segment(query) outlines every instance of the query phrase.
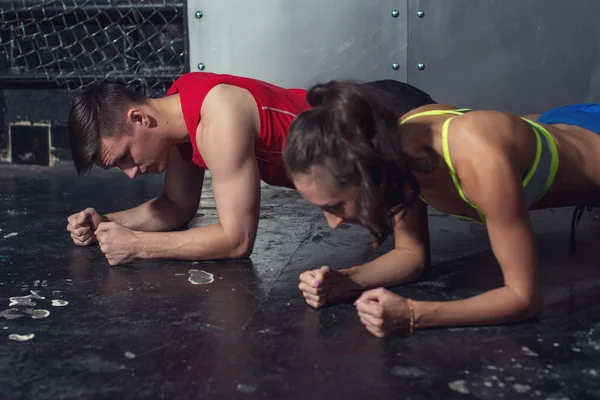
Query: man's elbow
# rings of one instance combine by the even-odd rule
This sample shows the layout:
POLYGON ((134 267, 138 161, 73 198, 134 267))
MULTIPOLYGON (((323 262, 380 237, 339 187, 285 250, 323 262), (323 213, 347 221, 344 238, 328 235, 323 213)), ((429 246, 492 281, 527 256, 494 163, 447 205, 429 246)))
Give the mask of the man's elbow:
POLYGON ((223 249, 228 258, 247 258, 252 254, 258 229, 245 226, 235 226, 228 227, 221 224, 222 234, 221 238, 222 238, 221 244, 223 245, 223 249))
POLYGON ((164 212, 165 217, 169 218, 169 224, 173 229, 177 229, 185 227, 189 224, 196 215, 198 210, 198 203, 188 203, 184 204, 180 203, 176 203, 169 198, 165 193, 159 198, 162 203, 162 209, 164 212))
POLYGON ((247 258, 252 254, 254 245, 254 241, 252 237, 246 236, 248 237, 242 237, 235 240, 230 241, 230 258, 247 258))
POLYGON ((240 258, 245 258, 250 257, 253 251, 253 246, 249 244, 239 244, 241 245, 233 246, 233 247, 230 254, 230 257, 235 259, 240 258))
POLYGON ((181 211, 180 218, 181 226, 188 226, 192 219, 197 215, 198 209, 197 207, 190 207, 181 211))

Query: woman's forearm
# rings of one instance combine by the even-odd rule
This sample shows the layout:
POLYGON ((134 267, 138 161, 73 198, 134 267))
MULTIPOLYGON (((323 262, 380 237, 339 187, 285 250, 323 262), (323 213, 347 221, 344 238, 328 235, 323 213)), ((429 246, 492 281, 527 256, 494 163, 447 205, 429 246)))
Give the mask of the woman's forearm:
POLYGON ((368 263, 340 271, 346 274, 359 286, 365 290, 378 287, 390 286, 409 282, 413 281, 419 277, 427 266, 425 259, 422 255, 405 250, 399 249, 394 249, 389 252, 368 263))
POLYGON ((462 326, 487 325, 505 324, 531 318, 540 311, 542 299, 524 299, 509 287, 505 286, 464 300, 439 302, 421 301, 413 301, 415 328, 462 326))

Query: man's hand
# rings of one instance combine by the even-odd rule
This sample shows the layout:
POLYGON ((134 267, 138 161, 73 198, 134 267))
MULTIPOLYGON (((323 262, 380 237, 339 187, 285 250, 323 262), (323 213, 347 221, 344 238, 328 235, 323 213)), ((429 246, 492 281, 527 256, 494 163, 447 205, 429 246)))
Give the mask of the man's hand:
POLYGON ((308 304, 315 308, 319 308, 327 304, 348 299, 359 294, 362 289, 359 285, 354 282, 348 274, 342 271, 332 270, 328 266, 324 266, 317 270, 310 270, 301 274, 299 288, 302 292, 308 304))
POLYGON ((99 224, 98 229, 94 232, 102 252, 103 252, 111 266, 128 263, 138 258, 137 251, 137 236, 135 232, 115 222, 104 222, 99 224))
POLYGON ((74 243, 80 246, 86 246, 97 241, 96 237, 94 233, 97 229, 100 223, 109 221, 106 217, 99 214, 92 208, 88 208, 78 213, 76 213, 68 217, 68 222, 67 229, 71 234, 74 243))
POLYGON ((408 332, 410 328, 410 310, 408 300, 386 289, 379 288, 374 290, 365 291, 355 303, 360 319, 367 329, 374 335, 381 338, 400 332, 408 332))

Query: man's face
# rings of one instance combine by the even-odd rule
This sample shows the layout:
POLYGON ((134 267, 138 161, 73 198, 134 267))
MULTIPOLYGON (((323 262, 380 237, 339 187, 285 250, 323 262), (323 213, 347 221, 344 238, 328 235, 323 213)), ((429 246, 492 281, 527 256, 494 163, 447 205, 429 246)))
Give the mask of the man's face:
POLYGON ((132 179, 139 173, 143 174, 148 173, 162 173, 166 169, 169 151, 171 143, 163 138, 163 136, 156 132, 151 132, 150 129, 142 127, 133 127, 131 134, 125 134, 115 137, 108 137, 102 138, 96 164, 104 169, 116 167, 121 169, 126 175, 132 179))

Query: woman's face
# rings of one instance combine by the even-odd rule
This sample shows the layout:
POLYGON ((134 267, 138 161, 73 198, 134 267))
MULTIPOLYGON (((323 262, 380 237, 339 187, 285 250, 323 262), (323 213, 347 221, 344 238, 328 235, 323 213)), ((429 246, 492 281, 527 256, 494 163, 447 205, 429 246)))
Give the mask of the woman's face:
POLYGON ((297 174, 292 177, 297 190, 308 202, 322 209, 326 219, 330 228, 336 229, 341 223, 358 224, 358 205, 357 201, 359 193, 359 186, 351 186, 343 188, 335 188, 324 175, 328 172, 324 172, 322 168, 316 167, 308 174, 297 174))

